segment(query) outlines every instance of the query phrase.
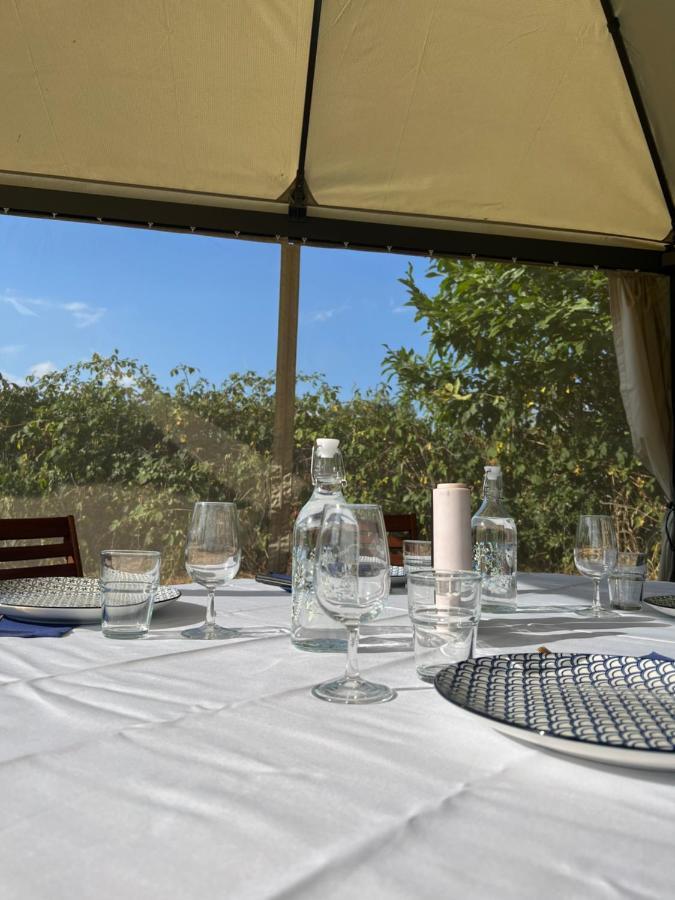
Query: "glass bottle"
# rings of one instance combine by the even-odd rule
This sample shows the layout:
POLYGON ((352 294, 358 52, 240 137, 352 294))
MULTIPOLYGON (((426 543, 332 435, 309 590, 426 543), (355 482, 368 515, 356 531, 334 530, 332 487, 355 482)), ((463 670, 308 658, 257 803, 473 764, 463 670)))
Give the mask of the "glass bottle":
POLYGON ((300 649, 317 652, 346 651, 347 642, 346 630, 329 618, 319 605, 314 586, 314 567, 316 546, 325 506, 346 502, 342 492, 345 483, 344 468, 338 439, 318 438, 315 443, 312 455, 311 472, 314 489, 310 498, 300 511, 295 523, 293 535, 292 570, 292 606, 291 639, 294 646, 300 649))
POLYGON ((515 612, 517 599, 517 531, 515 522, 506 509, 502 493, 502 475, 500 466, 484 466, 485 474, 483 485, 483 500, 472 520, 473 554, 473 569, 482 574, 482 609, 495 612, 515 612))

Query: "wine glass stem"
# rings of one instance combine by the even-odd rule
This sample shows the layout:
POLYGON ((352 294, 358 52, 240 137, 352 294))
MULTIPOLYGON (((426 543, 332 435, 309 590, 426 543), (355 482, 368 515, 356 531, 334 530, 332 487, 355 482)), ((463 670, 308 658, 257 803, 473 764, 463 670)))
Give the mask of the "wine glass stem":
POLYGON ((594 593, 593 600, 592 609, 594 613, 598 613, 601 609, 600 596, 600 578, 593 578, 594 588, 594 593))
POLYGON ((215 590, 208 590, 208 600, 206 612, 206 623, 207 627, 212 627, 215 623, 215 590))
POLYGON ((348 626, 347 662, 346 660, 345 678, 351 680, 360 681, 360 676, 358 662, 358 652, 359 630, 358 626, 348 626))

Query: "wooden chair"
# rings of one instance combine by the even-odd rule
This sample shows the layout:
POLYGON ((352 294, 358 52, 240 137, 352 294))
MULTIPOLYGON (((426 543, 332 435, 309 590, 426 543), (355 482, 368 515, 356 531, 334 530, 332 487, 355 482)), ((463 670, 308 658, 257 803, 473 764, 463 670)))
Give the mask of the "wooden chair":
POLYGON ((384 514, 385 527, 387 531, 391 565, 403 566, 403 561, 402 548, 404 539, 416 539, 418 536, 418 527, 417 516, 414 514, 384 514))
POLYGON ((83 573, 74 516, 60 517, 12 519, 0 519, 0 564, 31 560, 35 561, 64 559, 66 561, 47 565, 36 565, 12 567, 0 566, 0 581, 15 578, 25 578, 59 576, 71 576, 82 577, 83 573), (51 543, 25 543, 45 539, 61 539, 51 543), (9 541, 14 545, 6 546, 9 541))

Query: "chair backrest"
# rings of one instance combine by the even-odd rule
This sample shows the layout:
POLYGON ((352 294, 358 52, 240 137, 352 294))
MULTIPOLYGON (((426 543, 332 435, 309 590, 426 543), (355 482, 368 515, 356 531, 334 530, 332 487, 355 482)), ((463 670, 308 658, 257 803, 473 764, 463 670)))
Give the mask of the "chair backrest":
POLYGON ((0 580, 56 576, 74 576, 81 577, 83 573, 74 516, 60 517, 12 519, 0 519, 0 565, 0 580), (16 562, 54 560, 66 560, 47 565, 7 566, 3 564, 16 562), (33 543, 49 539, 50 543, 33 543), (7 542, 13 542, 8 547, 7 542))
POLYGON ((416 539, 418 536, 418 529, 417 516, 414 514, 384 514, 385 527, 387 531, 390 556, 390 561, 392 565, 403 565, 402 547, 404 539, 416 539))

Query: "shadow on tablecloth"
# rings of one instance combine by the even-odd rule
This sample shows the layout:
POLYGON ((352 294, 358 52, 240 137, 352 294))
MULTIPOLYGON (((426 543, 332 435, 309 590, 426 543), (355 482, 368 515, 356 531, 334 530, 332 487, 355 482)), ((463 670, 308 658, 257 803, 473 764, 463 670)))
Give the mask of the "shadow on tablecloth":
POLYGON ((585 640, 603 637, 614 637, 632 628, 653 629, 669 628, 669 623, 653 620, 644 616, 624 614, 615 618, 602 618, 596 619, 574 616, 561 616, 554 619, 528 620, 510 618, 492 618, 479 625, 478 634, 479 640, 483 637, 491 647, 514 646, 520 641, 525 645, 529 645, 538 640, 542 641, 585 640))

